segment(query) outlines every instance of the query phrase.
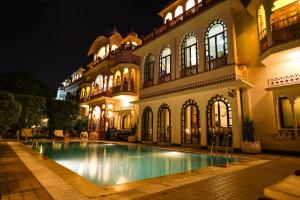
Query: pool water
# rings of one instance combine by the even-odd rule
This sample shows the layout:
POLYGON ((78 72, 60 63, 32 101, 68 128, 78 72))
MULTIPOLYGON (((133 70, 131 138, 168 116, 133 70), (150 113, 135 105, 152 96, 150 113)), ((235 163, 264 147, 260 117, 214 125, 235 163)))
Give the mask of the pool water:
MULTIPOLYGON (((213 165, 224 164, 226 163, 226 159, 220 156, 212 158, 209 154, 205 154, 189 153, 164 150, 156 148, 131 146, 99 143, 89 143, 71 142, 67 143, 61 142, 37 142, 33 144, 33 149, 37 151, 67 168, 101 186, 105 186, 110 185, 126 183, 150 178, 178 173, 206 167, 213 165)), ((235 160, 231 159, 228 161, 232 162, 235 160)))

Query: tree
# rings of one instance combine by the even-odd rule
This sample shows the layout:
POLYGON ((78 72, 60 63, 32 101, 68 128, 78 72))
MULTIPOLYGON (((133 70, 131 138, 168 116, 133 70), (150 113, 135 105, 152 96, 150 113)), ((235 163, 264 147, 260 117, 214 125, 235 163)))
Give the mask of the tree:
POLYGON ((24 95, 15 94, 15 100, 22 105, 22 110, 19 118, 17 122, 13 127, 14 130, 19 130, 23 128, 30 128, 34 125, 39 125, 41 122, 42 117, 44 113, 45 103, 46 105, 46 99, 43 97, 24 95))
POLYGON ((48 99, 46 104, 46 108, 48 119, 49 117, 49 129, 52 130, 72 130, 74 127, 77 119, 79 115, 79 103, 73 101, 65 100, 67 101, 62 101, 58 100, 48 99))
POLYGON ((40 80, 35 77, 32 73, 25 71, 18 71, 20 72, 1 73, 0 76, 0 90, 6 91, 11 93, 26 94, 24 95, 41 96, 51 98, 55 97, 55 91, 54 91, 50 89, 40 80))
POLYGON ((21 110, 21 105, 15 101, 14 97, 12 94, 0 91, 0 137, 2 137, 5 132, 9 129, 12 124, 16 123, 19 117, 21 110))

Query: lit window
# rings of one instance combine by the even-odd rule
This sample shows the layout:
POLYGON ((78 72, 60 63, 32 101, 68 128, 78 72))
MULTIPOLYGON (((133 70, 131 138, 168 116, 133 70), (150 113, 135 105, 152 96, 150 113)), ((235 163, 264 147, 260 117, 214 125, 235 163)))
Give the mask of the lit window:
POLYGON ((97 57, 102 58, 100 59, 104 59, 106 56, 105 47, 102 47, 99 51, 97 55, 97 57))
POLYGON ((165 23, 167 23, 167 21, 171 21, 173 18, 172 13, 170 12, 166 15, 165 19, 165 23))
POLYGON ((169 105, 164 104, 160 106, 158 113, 158 122, 157 120, 158 128, 158 142, 171 142, 171 115, 170 110, 168 106, 169 105))
POLYGON ((260 40, 264 38, 266 35, 266 30, 265 32, 266 26, 266 21, 265 14, 265 10, 263 5, 261 5, 258 10, 258 24, 259 38, 260 40))
MULTIPOLYGON (((186 35, 183 41, 181 50, 182 62, 182 68, 188 68, 194 66, 196 66, 198 63, 197 55, 198 53, 198 39, 195 34, 196 33, 190 33, 186 35)), ((193 74, 197 73, 196 71, 191 74, 193 74)))
POLYGON ((195 1, 193 0, 188 0, 186 4, 186 11, 194 7, 195 5, 195 1))
POLYGON ((114 76, 114 85, 117 86, 121 85, 121 72, 119 71, 117 71, 114 76))
POLYGON ((159 73, 161 80, 161 82, 166 82, 164 81, 170 80, 169 76, 167 80, 166 79, 166 75, 169 75, 171 72, 171 50, 169 46, 167 45, 161 50, 160 57, 160 69, 159 73))
POLYGON ((178 6, 175 11, 175 17, 176 17, 182 14, 183 12, 183 7, 182 6, 178 6))
POLYGON ((226 64, 226 57, 228 53, 227 46, 227 34, 226 27, 223 21, 219 20, 215 20, 209 27, 206 33, 205 43, 206 49, 206 70, 209 70, 221 67, 226 64), (222 61, 224 60, 224 62, 212 62, 217 59, 219 58, 224 58, 222 61))
POLYGON ((148 54, 145 61, 144 68, 144 82, 148 82, 147 81, 153 80, 153 76, 154 64, 154 56, 152 54, 148 54))
POLYGON ((111 51, 115 51, 118 47, 117 45, 112 45, 111 50, 111 51))
POLYGON ((104 82, 103 84, 104 80, 102 75, 98 75, 95 81, 96 85, 97 83, 98 89, 99 91, 97 92, 101 92, 104 91, 104 82))

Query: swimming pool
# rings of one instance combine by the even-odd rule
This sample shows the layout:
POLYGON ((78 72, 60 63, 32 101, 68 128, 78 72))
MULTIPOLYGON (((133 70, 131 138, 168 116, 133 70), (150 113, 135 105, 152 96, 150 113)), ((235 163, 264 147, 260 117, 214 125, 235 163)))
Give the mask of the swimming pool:
MULTIPOLYGON (((101 143, 89 143, 71 142, 67 143, 61 142, 37 142, 33 144, 33 149, 80 175, 90 180, 100 186, 104 186, 131 182, 135 181, 178 173, 206 167, 218 164, 222 164, 226 163, 226 158, 219 156, 212 159, 210 155, 204 154, 191 153, 163 150, 159 148, 155 148, 125 145, 121 145, 101 143)), ((230 159, 230 163, 235 160, 230 159)))

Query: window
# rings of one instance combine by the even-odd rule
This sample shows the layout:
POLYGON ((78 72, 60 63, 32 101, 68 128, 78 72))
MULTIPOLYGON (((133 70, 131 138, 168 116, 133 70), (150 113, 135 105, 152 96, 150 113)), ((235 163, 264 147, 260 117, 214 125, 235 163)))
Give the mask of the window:
POLYGON ((98 131, 99 129, 100 111, 101 113, 100 107, 96 106, 93 110, 92 115, 92 131, 98 131))
POLYGON ((117 71, 114 76, 114 86, 118 86, 121 85, 121 72, 119 71, 117 71))
POLYGON ((182 109, 181 114, 182 126, 182 144, 200 144, 200 112, 197 103, 194 101, 189 99, 183 106, 182 109))
MULTIPOLYGON (((198 38, 197 38, 195 33, 190 33, 186 35, 183 41, 181 50, 182 62, 182 69, 188 68, 190 67, 194 67, 198 65, 198 58, 197 60, 198 54, 198 38)), ((186 75, 189 75, 198 73, 198 68, 196 67, 194 71, 188 74, 184 74, 186 75)))
POLYGON ((211 144, 211 140, 213 135, 217 135, 219 138, 219 145, 224 146, 227 144, 227 140, 229 135, 233 136, 232 135, 232 112, 231 107, 227 99, 222 96, 217 95, 217 96, 212 98, 209 102, 207 108, 207 117, 208 129, 207 142, 209 146, 211 144))
POLYGON ((98 93, 104 91, 104 80, 102 75, 98 75, 95 82, 97 84, 98 88, 98 91, 97 88, 95 92, 98 93))
POLYGON ((215 20, 214 22, 210 24, 207 30, 206 35, 205 41, 206 51, 205 56, 206 54, 206 70, 210 70, 221 67, 225 66, 227 63, 227 59, 226 57, 228 53, 227 42, 227 34, 226 27, 223 21, 219 20, 215 20))
MULTIPOLYGON (((289 99, 286 97, 280 97, 278 103, 279 114, 280 124, 280 128, 294 128, 294 119, 292 111, 292 106, 289 99)), ((297 105, 298 107, 298 104, 297 105)))
POLYGON ((171 115, 170 110, 167 104, 164 104, 160 106, 158 113, 158 120, 157 127, 158 131, 157 140, 159 142, 171 142, 171 115))
POLYGON ((195 5, 195 1, 193 0, 188 0, 186 3, 186 11, 194 7, 195 5))
POLYGON ((160 56, 160 66, 159 73, 160 81, 163 82, 170 80, 171 70, 171 50, 169 46, 170 45, 166 45, 161 51, 160 56))
POLYGON ((85 91, 84 87, 81 91, 80 99, 84 99, 85 97, 85 91))
POLYGON ((145 82, 153 80, 153 76, 154 64, 154 56, 152 54, 148 54, 145 61, 144 70, 144 82, 145 82))
POLYGON ((150 107, 146 107, 143 112, 142 121, 142 140, 145 141, 152 141, 153 139, 153 113, 150 107))
POLYGON ((166 15, 165 19, 165 23, 167 23, 167 21, 171 21, 173 18, 172 13, 170 12, 166 15))
POLYGON ((261 5, 258 10, 258 23, 259 39, 262 40, 266 35, 266 25, 265 10, 263 5, 261 5))
POLYGON ((177 17, 183 14, 183 7, 182 6, 178 6, 175 11, 175 16, 173 17, 177 17))

